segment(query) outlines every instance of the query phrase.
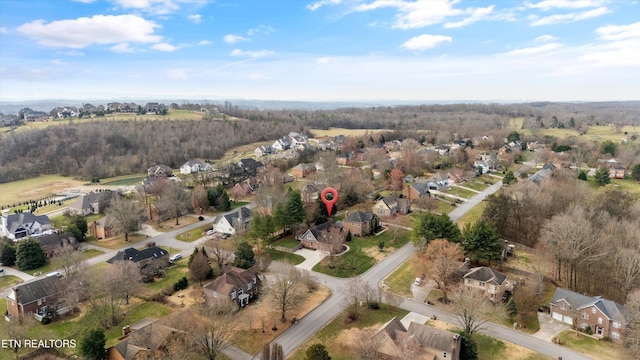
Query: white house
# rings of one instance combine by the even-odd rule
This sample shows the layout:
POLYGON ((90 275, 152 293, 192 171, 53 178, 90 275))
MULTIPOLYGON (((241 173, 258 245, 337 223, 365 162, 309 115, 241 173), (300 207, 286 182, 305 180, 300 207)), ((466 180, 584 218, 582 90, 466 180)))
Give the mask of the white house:
POLYGON ((37 215, 27 212, 15 214, 9 214, 9 209, 4 209, 0 218, 0 236, 5 236, 14 241, 17 241, 22 238, 43 233, 44 232, 52 229, 51 223, 49 219, 46 215, 37 215))
POLYGON ((478 161, 474 162, 474 167, 477 168, 481 168, 482 170, 482 174, 484 174, 488 173, 490 168, 488 163, 484 161, 478 161))
POLYGON ((282 151, 287 150, 292 147, 291 146, 291 142, 289 138, 288 137, 284 137, 275 141, 271 148, 277 151, 282 151))
POLYGON ((206 163, 203 164, 203 163, 197 160, 190 160, 186 162, 180 167, 180 173, 185 175, 198 172, 210 170, 210 164, 206 163))
POLYGON ((246 229, 248 225, 252 218, 252 211, 248 208, 243 206, 232 212, 224 215, 220 215, 215 218, 212 225, 214 231, 216 232, 234 235, 236 231, 246 229))

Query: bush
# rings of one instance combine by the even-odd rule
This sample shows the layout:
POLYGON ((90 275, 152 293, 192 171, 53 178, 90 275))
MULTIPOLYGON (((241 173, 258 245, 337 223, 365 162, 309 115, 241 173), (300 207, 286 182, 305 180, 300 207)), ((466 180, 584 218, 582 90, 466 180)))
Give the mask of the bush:
POLYGON ((182 290, 188 287, 188 281, 186 277, 183 277, 175 283, 174 284, 173 289, 176 291, 182 290))
POLYGON ((198 219, 199 221, 203 221, 204 219, 204 217, 203 216, 199 216, 198 219))
POLYGON ((43 325, 47 325, 47 324, 51 323, 51 318, 47 316, 46 316, 42 318, 41 322, 43 325))
POLYGON ((165 296, 170 296, 174 294, 176 290, 175 289, 175 284, 167 286, 166 287, 162 289, 160 293, 165 296))
POLYGON ((380 307, 379 303, 376 301, 377 302, 372 302, 368 303, 368 307, 369 309, 378 310, 380 307))

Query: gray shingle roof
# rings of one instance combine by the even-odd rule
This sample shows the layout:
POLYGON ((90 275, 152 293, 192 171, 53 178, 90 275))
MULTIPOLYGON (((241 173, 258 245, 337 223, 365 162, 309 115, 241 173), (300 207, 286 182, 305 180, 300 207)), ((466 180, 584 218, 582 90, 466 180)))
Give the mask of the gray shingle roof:
POLYGON ((569 303, 571 307, 578 310, 579 309, 595 306, 606 316, 610 319, 623 322, 625 321, 624 312, 624 307, 616 302, 603 298, 599 296, 593 297, 585 295, 562 288, 557 288, 551 301, 553 305, 563 300, 569 303))
POLYGON ((241 217, 243 223, 249 222, 252 216, 252 212, 248 207, 242 206, 235 211, 228 214, 222 215, 228 222, 231 226, 236 227, 240 225, 245 225, 243 224, 239 224, 241 217))
POLYGON ((368 211, 365 212, 358 210, 348 215, 345 220, 348 221, 361 223, 370 221, 374 218, 374 214, 373 213, 368 211))
POLYGON ((31 213, 27 212, 7 215, 7 229, 10 233, 14 233, 19 227, 25 224, 31 224, 37 222, 43 225, 47 224, 51 224, 49 218, 45 215, 35 215, 31 213))
POLYGON ((472 269, 462 277, 466 279, 471 279, 484 282, 489 282, 494 281, 499 285, 503 285, 507 277, 506 275, 499 272, 488 267, 478 267, 472 269))
POLYGON ((142 250, 138 250, 134 248, 128 248, 122 251, 118 251, 116 255, 107 261, 107 263, 113 264, 117 261, 125 261, 129 260, 135 263, 151 258, 158 258, 169 255, 168 252, 156 246, 151 246, 153 247, 146 248, 142 250))
POLYGON ((56 295, 61 291, 60 286, 60 279, 55 276, 50 276, 39 279, 16 286, 12 289, 15 291, 17 297, 16 301, 21 304, 25 305, 46 297, 56 295))

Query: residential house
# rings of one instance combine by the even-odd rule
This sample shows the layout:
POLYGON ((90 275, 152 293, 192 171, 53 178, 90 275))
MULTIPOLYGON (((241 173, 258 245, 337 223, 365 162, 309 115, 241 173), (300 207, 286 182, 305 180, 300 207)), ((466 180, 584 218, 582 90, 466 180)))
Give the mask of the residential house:
POLYGON ((320 196, 321 191, 325 187, 322 185, 318 185, 311 183, 307 183, 302 187, 301 192, 301 196, 303 203, 314 203, 320 196))
POLYGON ((44 232, 52 229, 51 223, 49 219, 46 215, 37 215, 27 212, 13 214, 9 214, 9 209, 5 209, 0 216, 0 236, 5 236, 14 241, 18 241, 20 239, 25 237, 38 235, 44 232))
POLYGON ((379 199, 373 208, 373 213, 381 217, 392 216, 398 214, 406 214, 411 211, 410 204, 409 200, 404 198, 400 198, 394 195, 392 195, 379 199))
POLYGON ((416 359, 443 360, 460 360, 461 340, 459 334, 415 322, 411 322, 407 328, 405 325, 395 317, 380 328, 372 337, 378 345, 378 358, 388 360, 397 360, 406 359, 407 354, 411 354, 411 358, 416 359))
POLYGON ((346 233, 341 225, 333 222, 327 222, 308 229, 306 232, 301 235, 297 236, 297 238, 301 243, 303 247, 315 250, 319 250, 329 252, 331 247, 337 244, 343 244, 345 241, 346 233))
POLYGON ((456 184, 460 184, 465 182, 467 179, 466 175, 464 170, 460 168, 453 168, 447 173, 448 177, 452 183, 456 184))
POLYGON ((42 249, 47 257, 50 258, 54 255, 57 250, 61 248, 68 247, 72 248, 74 250, 78 249, 79 245, 77 240, 72 233, 68 232, 62 234, 54 233, 40 236, 36 238, 39 242, 42 249))
POLYGON ((254 298, 259 294, 262 286, 263 276, 257 265, 247 269, 243 269, 235 267, 228 267, 223 274, 203 287, 207 304, 212 304, 218 301, 225 301, 229 300, 235 302, 241 307, 245 306, 254 298))
POLYGON ((624 179, 626 171, 624 164, 621 160, 614 158, 609 159, 598 159, 598 161, 601 165, 606 167, 609 171, 609 177, 613 179, 624 179))
POLYGON ((543 181, 549 178, 550 178, 553 173, 557 168, 553 164, 549 163, 548 163, 544 165, 542 169, 538 171, 529 177, 529 180, 536 184, 536 185, 540 185, 543 181))
POLYGON ((255 190, 248 181, 242 181, 244 182, 237 183, 229 190, 229 194, 233 196, 235 202, 235 198, 239 196, 241 197, 251 195, 253 195, 255 190))
POLYGON ((273 150, 271 146, 267 145, 260 145, 262 146, 258 146, 254 151, 254 155, 259 157, 268 155, 273 153, 273 150))
POLYGON ((474 163, 474 167, 477 169, 481 169, 482 174, 484 174, 488 173, 490 169, 490 165, 485 161, 475 161, 474 163))
POLYGON ((99 214, 101 210, 100 205, 104 205, 108 204, 114 194, 114 192, 110 190, 107 190, 103 192, 91 192, 87 194, 81 196, 75 199, 69 206, 69 213, 72 215, 79 215, 86 216, 92 214, 99 214))
POLYGON ((173 175, 172 170, 169 166, 163 165, 154 165, 148 168, 148 177, 172 177, 173 175))
POLYGON ((187 332, 161 324, 157 319, 149 323, 145 320, 141 321, 144 325, 140 327, 132 326, 128 326, 123 327, 123 336, 119 338, 120 342, 107 349, 107 360, 130 360, 159 359, 166 358, 171 354, 173 346, 184 347, 189 340, 189 335, 187 332))
POLYGON ((433 149, 441 156, 448 156, 450 153, 450 147, 446 145, 436 145, 433 149))
POLYGON ((336 163, 339 165, 343 165, 343 166, 347 165, 349 161, 351 161, 353 157, 351 153, 341 153, 336 156, 336 163))
POLYGON ((150 113, 159 114, 166 110, 166 105, 155 102, 150 102, 145 105, 145 109, 146 113, 150 113))
POLYGON ((292 168, 292 170, 291 174, 294 179, 299 179, 304 178, 313 172, 315 172, 315 167, 316 166, 307 164, 301 163, 292 168))
POLYGON ((363 212, 363 211, 358 210, 352 213, 348 213, 343 222, 343 227, 344 231, 349 232, 349 231, 355 236, 365 236, 373 234, 379 225, 379 219, 376 215, 371 212, 367 211, 363 212))
POLYGON ((488 267, 477 267, 469 270, 463 277, 465 286, 470 290, 474 289, 480 291, 494 302, 499 302, 506 290, 511 291, 514 290, 512 286, 507 280, 507 275, 501 273, 488 267))
POLYGON ((24 120, 28 122, 43 121, 48 121, 50 115, 45 112, 41 111, 30 111, 32 112, 28 112, 24 113, 24 120))
POLYGON ((141 274, 146 275, 153 275, 157 274, 158 270, 167 267, 169 264, 169 253, 165 250, 156 246, 151 246, 140 250, 133 248, 128 248, 124 250, 118 251, 116 255, 108 260, 107 263, 114 265, 121 261, 131 261, 135 263, 139 269, 141 274))
POLYGON ((90 231, 95 239, 106 239, 119 234, 116 229, 115 222, 117 221, 113 216, 107 215, 102 218, 96 221, 92 222, 89 226, 90 231))
POLYGON ((62 280, 56 276, 48 276, 30 281, 14 286, 9 292, 7 296, 7 314, 9 320, 20 320, 25 319, 25 316, 33 316, 40 321, 48 306, 53 307, 60 314, 64 313, 69 310, 60 299, 63 289, 62 280))
POLYGON ((217 232, 234 235, 237 231, 246 229, 252 218, 252 212, 248 207, 242 206, 234 211, 227 214, 221 215, 216 216, 212 224, 213 226, 213 230, 217 232))
POLYGON ((318 141, 317 148, 323 151, 331 150, 335 149, 335 148, 333 144, 330 140, 325 139, 321 139, 323 140, 318 141))
POLYGON ((530 151, 538 151, 543 150, 546 148, 546 144, 536 141, 535 142, 531 142, 527 143, 527 149, 530 151))
POLYGON ((291 148, 291 143, 289 138, 287 137, 282 137, 274 142, 271 146, 273 150, 278 151, 282 151, 287 150, 291 148))
POLYGON ((616 302, 606 299, 600 296, 591 297, 558 287, 556 290, 550 303, 550 310, 552 319, 580 328, 599 338, 608 338, 617 343, 621 343, 624 339, 626 324, 624 307, 616 302))
POLYGON ((211 169, 210 164, 206 163, 203 164, 203 163, 197 160, 189 160, 183 164, 180 168, 180 173, 185 175, 193 173, 197 173, 203 171, 209 170, 211 169))
POLYGON ((404 198, 410 201, 413 201, 422 198, 430 196, 429 187, 428 182, 416 182, 403 189, 402 193, 404 198))
POLYGON ((236 167, 242 171, 246 175, 252 176, 256 176, 256 175, 259 170, 264 168, 264 164, 251 158, 244 158, 236 163, 236 167))
POLYGON ((448 175, 440 172, 435 174, 426 180, 429 190, 446 190, 450 188, 450 185, 448 175))

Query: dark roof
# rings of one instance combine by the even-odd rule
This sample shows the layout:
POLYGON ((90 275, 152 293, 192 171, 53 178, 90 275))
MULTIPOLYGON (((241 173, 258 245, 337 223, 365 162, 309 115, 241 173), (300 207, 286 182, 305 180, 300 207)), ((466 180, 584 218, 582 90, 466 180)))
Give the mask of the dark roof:
POLYGON ((114 222, 118 221, 114 217, 110 215, 107 215, 102 218, 96 221, 97 225, 98 225, 104 228, 109 228, 113 226, 114 222))
MULTIPOLYGON (((311 232, 316 240, 319 241, 324 239, 323 234, 330 230, 332 228, 337 228, 341 230, 342 230, 342 227, 336 223, 330 221, 325 223, 324 223, 313 227, 308 229, 307 232, 311 232)), ((301 236, 304 237, 304 234, 301 236)))
POLYGON ((138 250, 134 248, 128 248, 122 251, 118 251, 116 255, 107 261, 107 263, 113 264, 117 261, 125 261, 129 260, 135 263, 151 258, 160 258, 169 255, 168 252, 156 246, 151 246, 153 247, 146 248, 142 250, 138 250))
POLYGON ((105 197, 109 198, 113 195, 113 191, 109 190, 105 190, 104 192, 98 192, 100 193, 93 192, 80 196, 69 205, 70 208, 81 209, 86 209, 91 207, 91 204, 100 202, 104 196, 105 197))
POLYGON ((422 346, 440 350, 452 353, 454 354, 459 335, 446 330, 436 328, 426 325, 419 324, 412 321, 407 330, 407 333, 414 336, 422 346))
POLYGON ((573 309, 581 309, 593 306, 595 306, 606 316, 610 319, 623 322, 625 321, 624 312, 624 307, 616 302, 598 296, 594 297, 580 294, 569 290, 557 287, 553 297, 550 303, 555 304, 563 300, 569 303, 573 309))
POLYGON ((25 305, 46 297, 56 295, 61 291, 60 286, 60 279, 56 276, 49 276, 12 287, 17 297, 16 301, 20 304, 25 305))
POLYGON ((71 245, 78 243, 76 239, 71 232, 67 232, 62 234, 55 234, 57 233, 52 234, 44 235, 37 237, 37 239, 42 247, 51 246, 63 246, 65 243, 71 245))
POLYGON ((418 193, 423 194, 428 194, 429 192, 428 182, 415 182, 411 187, 415 189, 418 193))
POLYGON ((254 280, 260 273, 259 267, 256 265, 248 269, 244 269, 233 267, 229 267, 227 271, 222 275, 210 283, 204 286, 205 289, 210 289, 222 294, 228 294, 236 288, 241 288, 254 280))
POLYGON ((397 317, 393 317, 392 319, 382 326, 378 332, 377 331, 378 334, 383 331, 386 332, 389 337, 394 340, 396 339, 396 333, 397 331, 401 332, 405 332, 407 331, 401 322, 397 317))
POLYGON ((24 224, 31 224, 37 222, 44 225, 47 224, 51 224, 49 218, 45 215, 35 215, 29 212, 22 212, 24 213, 11 214, 7 216, 7 229, 10 233, 14 233, 18 228, 24 224))
POLYGON ((472 269, 463 276, 463 278, 473 279, 479 281, 488 282, 495 281, 498 285, 502 285, 505 281, 507 277, 506 275, 499 272, 488 267, 478 267, 472 269))
POLYGON ((234 228, 247 222, 251 219, 252 215, 252 211, 248 208, 244 206, 242 206, 235 211, 224 215, 219 215, 214 221, 214 223, 218 222, 220 216, 224 217, 230 225, 234 228), (241 224, 239 224, 241 218, 243 219, 241 224))
POLYGON ((345 220, 348 221, 362 223, 371 221, 374 217, 375 215, 371 212, 367 211, 365 212, 358 210, 348 215, 345 220))
POLYGON ((239 167, 256 169, 265 165, 263 163, 251 158, 245 158, 240 160, 239 160, 237 164, 239 167))

